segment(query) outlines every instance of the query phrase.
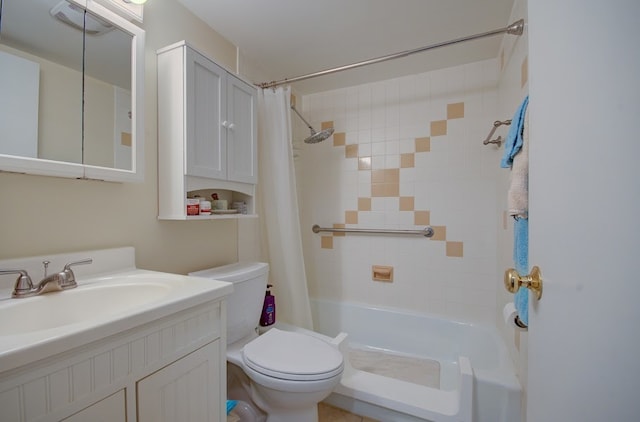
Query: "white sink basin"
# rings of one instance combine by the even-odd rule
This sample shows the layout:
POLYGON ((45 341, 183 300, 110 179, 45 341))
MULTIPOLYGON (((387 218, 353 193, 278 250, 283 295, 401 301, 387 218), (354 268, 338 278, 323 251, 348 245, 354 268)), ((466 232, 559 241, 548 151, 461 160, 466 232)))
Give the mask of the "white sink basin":
POLYGON ((96 320, 128 311, 157 301, 169 295, 173 289, 170 284, 147 281, 143 282, 123 282, 96 284, 58 292, 49 293, 26 299, 14 299, 0 308, 0 321, 12 321, 12 324, 0 324, 0 336, 15 335, 54 328, 76 323, 96 320))
POLYGON ((78 278, 78 287, 28 298, 14 299, 0 299, 0 372, 44 358, 49 356, 144 324, 183 310, 221 298, 232 291, 231 284, 208 279, 142 270, 129 271, 85 279, 78 278))

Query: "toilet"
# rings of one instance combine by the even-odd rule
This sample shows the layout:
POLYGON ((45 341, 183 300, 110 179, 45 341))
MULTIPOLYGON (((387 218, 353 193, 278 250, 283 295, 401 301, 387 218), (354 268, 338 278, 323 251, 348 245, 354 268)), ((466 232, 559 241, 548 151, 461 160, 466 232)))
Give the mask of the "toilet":
POLYGON ((251 400, 267 415, 266 422, 318 422, 317 404, 328 396, 340 381, 344 366, 343 356, 338 347, 318 337, 304 333, 271 328, 259 336, 257 332, 267 284, 269 266, 265 263, 254 262, 232 264, 190 273, 189 275, 224 281, 233 283, 234 291, 227 299, 227 361, 242 371, 249 378, 247 389, 251 400))

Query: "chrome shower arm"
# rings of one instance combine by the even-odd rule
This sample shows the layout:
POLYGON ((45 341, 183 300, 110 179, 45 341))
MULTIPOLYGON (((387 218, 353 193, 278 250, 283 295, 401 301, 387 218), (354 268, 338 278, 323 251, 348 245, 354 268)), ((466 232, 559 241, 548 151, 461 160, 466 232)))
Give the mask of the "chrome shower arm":
POLYGON ((312 126, 310 124, 297 110, 293 105, 291 105, 291 109, 298 115, 311 131, 313 135, 314 134, 317 133, 316 132, 312 126))

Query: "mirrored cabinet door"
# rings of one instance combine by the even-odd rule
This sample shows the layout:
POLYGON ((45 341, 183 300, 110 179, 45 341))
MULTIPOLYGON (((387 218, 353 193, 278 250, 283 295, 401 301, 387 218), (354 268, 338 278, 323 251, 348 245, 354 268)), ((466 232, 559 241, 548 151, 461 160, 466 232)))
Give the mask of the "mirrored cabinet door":
POLYGON ((35 174, 117 181, 143 181, 143 143, 144 31, 124 18, 94 1, 74 0, 0 0, 0 90, 3 94, 0 98, 0 170, 35 174))
POLYGON ((66 16, 64 8, 71 7, 70 3, 53 0, 2 0, 2 11, 0 31, 0 90, 3 94, 0 98, 0 153, 3 154, 82 164, 82 100, 83 30, 82 26, 75 28, 54 16, 66 16))
POLYGON ((85 38, 84 106, 84 163, 95 166, 132 170, 132 100, 131 91, 132 87, 131 68, 132 36, 119 28, 111 25, 92 13, 87 14, 88 19, 102 24, 105 32, 98 35, 87 32, 85 38))

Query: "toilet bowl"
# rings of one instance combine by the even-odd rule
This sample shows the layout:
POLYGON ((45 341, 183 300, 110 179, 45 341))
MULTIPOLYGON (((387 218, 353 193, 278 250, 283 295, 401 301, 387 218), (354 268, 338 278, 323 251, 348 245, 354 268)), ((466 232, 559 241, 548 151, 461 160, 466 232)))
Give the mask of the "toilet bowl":
POLYGON ((267 282, 268 265, 263 263, 239 263, 192 273, 188 275, 233 282, 235 291, 227 298, 227 362, 241 369, 249 381, 244 386, 252 401, 267 414, 267 422, 317 422, 317 404, 328 396, 340 381, 344 366, 343 356, 336 345, 307 334, 271 328, 261 335, 256 333, 267 282))

